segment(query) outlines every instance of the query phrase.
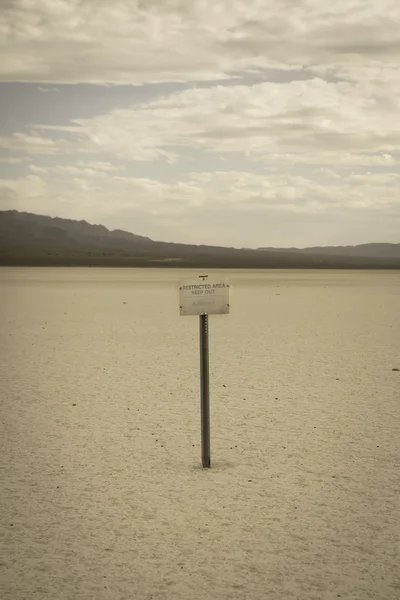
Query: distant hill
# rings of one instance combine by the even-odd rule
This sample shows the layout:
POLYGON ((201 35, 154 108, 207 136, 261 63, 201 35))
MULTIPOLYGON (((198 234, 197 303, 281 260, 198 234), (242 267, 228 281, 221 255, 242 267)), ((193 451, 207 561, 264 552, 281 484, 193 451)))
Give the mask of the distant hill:
POLYGON ((110 231, 102 225, 92 225, 83 220, 79 221, 15 211, 0 212, 0 237, 12 239, 23 237, 25 242, 29 241, 33 244, 51 244, 55 241, 67 246, 79 244, 90 245, 112 245, 121 241, 127 241, 134 244, 153 243, 149 238, 120 230, 110 231))
POLYGON ((400 269, 399 244, 368 244, 361 246, 341 248, 279 249, 270 248, 254 250, 159 242, 143 236, 120 230, 111 231, 102 225, 93 225, 86 222, 38 215, 15 211, 0 211, 0 265, 53 266, 106 266, 149 267, 222 268, 315 268, 322 269, 337 268, 358 269, 387 268, 400 269))
POLYGON ((395 258, 400 258, 400 243, 396 244, 386 243, 368 243, 354 246, 338 246, 316 247, 310 247, 302 249, 292 248, 258 248, 259 251, 291 252, 295 252, 313 254, 325 254, 341 256, 368 257, 395 258))

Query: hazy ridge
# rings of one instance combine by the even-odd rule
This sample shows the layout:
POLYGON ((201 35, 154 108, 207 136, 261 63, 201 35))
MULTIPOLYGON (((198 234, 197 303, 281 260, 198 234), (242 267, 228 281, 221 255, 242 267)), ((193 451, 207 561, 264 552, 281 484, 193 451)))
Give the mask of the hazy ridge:
POLYGON ((333 247, 318 247, 302 249, 292 248, 260 248, 256 250, 200 245, 193 245, 154 241, 147 237, 117 229, 112 231, 101 225, 94 225, 87 222, 15 211, 0 211, 0 265, 77 266, 129 266, 133 267, 168 266, 216 268, 400 268, 400 244, 365 244, 357 246, 333 247))
POLYGON ((381 258, 400 258, 400 243, 368 243, 352 246, 348 245, 344 246, 328 246, 324 247, 320 246, 303 248, 304 249, 292 248, 274 248, 270 247, 266 248, 258 248, 259 251, 292 252, 324 254, 330 254, 346 256, 383 257, 381 258))

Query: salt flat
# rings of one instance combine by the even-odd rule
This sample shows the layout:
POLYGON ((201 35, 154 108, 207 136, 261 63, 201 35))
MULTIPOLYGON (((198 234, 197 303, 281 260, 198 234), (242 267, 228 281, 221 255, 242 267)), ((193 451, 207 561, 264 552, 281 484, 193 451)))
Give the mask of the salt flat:
POLYGON ((271 599, 275 600, 350 599, 397 600, 400 596, 400 373, 391 369, 400 368, 400 272, 307 271, 226 271, 231 287, 231 315, 210 317, 212 470, 200 469, 198 318, 178 316, 178 280, 198 273, 174 270, 88 269, 4 269, 0 270, 1 340, 1 564, 0 595, 3 600, 51 599, 56 600, 196 600, 271 599))

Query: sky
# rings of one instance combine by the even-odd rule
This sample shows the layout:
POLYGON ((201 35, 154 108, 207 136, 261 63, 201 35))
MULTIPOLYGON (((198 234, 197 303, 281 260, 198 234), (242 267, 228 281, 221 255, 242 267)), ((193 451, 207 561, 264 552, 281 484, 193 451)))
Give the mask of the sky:
POLYGON ((100 223, 112 229, 121 228, 157 240, 254 248, 354 244, 370 242, 400 242, 400 2, 396 0, 8 0, 0 0, 0 210, 12 209, 100 223))

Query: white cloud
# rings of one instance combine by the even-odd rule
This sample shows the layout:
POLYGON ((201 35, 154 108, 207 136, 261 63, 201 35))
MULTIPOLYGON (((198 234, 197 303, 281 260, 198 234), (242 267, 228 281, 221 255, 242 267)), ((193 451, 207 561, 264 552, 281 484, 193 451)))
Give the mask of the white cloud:
POLYGON ((248 159, 273 164, 351 164, 392 166, 400 161, 393 155, 400 150, 400 121, 397 117, 400 110, 400 79, 393 86, 390 108, 386 103, 385 98, 366 96, 358 84, 347 82, 330 83, 317 78, 307 81, 296 81, 284 84, 262 83, 251 86, 242 85, 187 89, 129 109, 119 109, 91 118, 75 120, 72 126, 39 126, 30 134, 16 134, 4 143, 10 147, 32 153, 85 152, 105 154, 115 159, 153 161, 161 158, 173 163, 190 148, 221 154, 243 153, 248 159), (57 133, 68 135, 68 139, 54 140, 57 133), (52 138, 45 137, 50 133, 52 138))
POLYGON ((46 182, 37 175, 33 174, 19 179, 0 179, 0 206, 1 210, 12 209, 23 210, 33 212, 32 206, 43 206, 47 187, 46 182))
POLYGON ((395 185, 397 188, 396 192, 400 191, 400 173, 389 172, 381 173, 373 173, 367 172, 365 173, 354 173, 348 176, 347 180, 353 185, 357 185, 361 184, 367 186, 384 186, 395 185))
MULTIPOLYGON (((382 152, 374 153, 370 151, 362 152, 332 152, 322 151, 318 153, 286 153, 274 154, 272 153, 267 156, 268 162, 275 164, 292 166, 300 164, 305 165, 332 165, 365 166, 392 167, 400 164, 400 159, 386 152, 382 152)), ((264 156, 258 160, 264 161, 264 156)))
POLYGON ((7 137, 0 137, 0 148, 3 148, 9 151, 18 151, 35 155, 35 154, 52 155, 75 149, 67 140, 58 138, 59 139, 52 139, 49 137, 44 137, 33 131, 29 133, 19 132, 15 133, 11 136, 7 137))
POLYGON ((120 171, 124 169, 124 167, 120 165, 114 165, 109 162, 99 161, 79 161, 78 164, 80 167, 89 168, 102 171, 120 171))
POLYGON ((38 86, 37 89, 39 92, 44 93, 52 92, 59 93, 60 91, 58 88, 54 87, 44 87, 38 86))
POLYGON ((54 168, 50 170, 57 175, 66 176, 74 176, 86 178, 91 178, 95 177, 98 178, 102 178, 107 177, 106 173, 102 170, 93 169, 88 167, 77 167, 70 165, 59 165, 54 168))
POLYGON ((321 175, 326 178, 331 179, 338 179, 341 177, 340 176, 335 170, 328 167, 319 167, 321 168, 315 170, 314 173, 317 175, 321 175))
POLYGON ((0 164, 13 165, 15 165, 23 163, 28 160, 28 157, 14 157, 12 156, 8 157, 2 156, 4 157, 0 157, 0 164))
POLYGON ((249 71, 271 67, 319 67, 336 71, 356 64, 362 64, 367 56, 370 64, 378 68, 381 63, 397 63, 400 40, 399 26, 400 6, 396 0, 338 0, 330 3, 313 0, 281 1, 263 0, 117 0, 110 2, 99 0, 95 4, 90 0, 16 0, 6 3, 0 22, 0 40, 7 53, 7 61, 3 61, 0 72, 3 79, 48 82, 95 82, 138 83, 160 81, 189 81, 229 76, 238 71, 249 71))
POLYGON ((32 164, 30 166, 29 164, 29 169, 32 173, 47 174, 48 172, 48 168, 37 166, 39 165, 32 164))

